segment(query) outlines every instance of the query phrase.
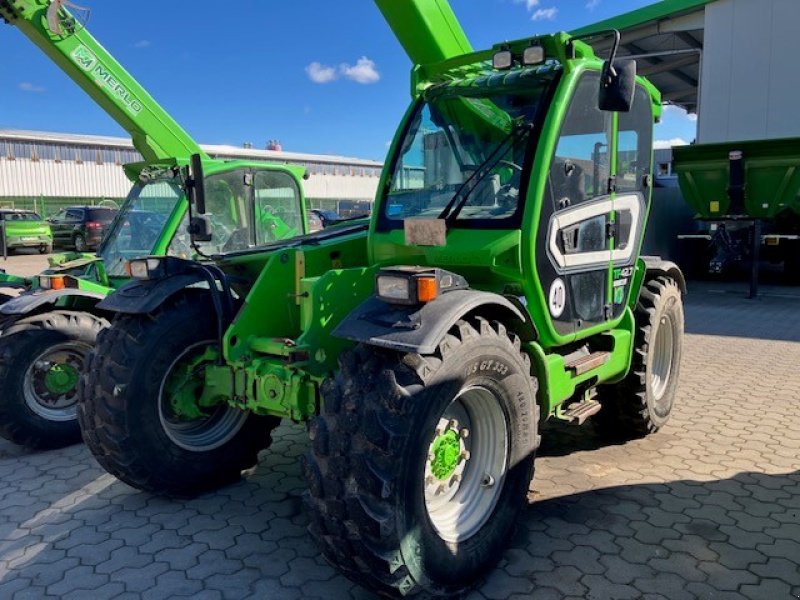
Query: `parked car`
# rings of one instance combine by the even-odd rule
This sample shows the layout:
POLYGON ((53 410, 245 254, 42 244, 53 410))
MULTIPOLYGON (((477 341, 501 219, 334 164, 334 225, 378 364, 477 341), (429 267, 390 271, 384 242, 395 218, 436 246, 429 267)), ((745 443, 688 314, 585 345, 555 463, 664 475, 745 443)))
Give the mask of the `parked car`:
POLYGON ((118 213, 116 209, 105 207, 75 206, 62 209, 55 215, 48 220, 52 229, 54 246, 65 248, 73 248, 80 253, 96 249, 102 240, 111 222, 118 213))
POLYGON ((23 247, 31 247, 38 248, 41 254, 52 252, 53 238, 50 226, 42 217, 33 211, 2 209, 0 213, 0 221, 4 222, 6 242, 8 251, 23 247))
POLYGON ((340 221, 341 217, 338 213, 332 210, 318 209, 311 209, 310 212, 314 214, 321 220, 324 227, 328 227, 340 221))
POLYGON ((323 230, 325 226, 323 220, 316 214, 315 210, 308 210, 307 213, 308 225, 308 229, 309 233, 312 233, 323 230))

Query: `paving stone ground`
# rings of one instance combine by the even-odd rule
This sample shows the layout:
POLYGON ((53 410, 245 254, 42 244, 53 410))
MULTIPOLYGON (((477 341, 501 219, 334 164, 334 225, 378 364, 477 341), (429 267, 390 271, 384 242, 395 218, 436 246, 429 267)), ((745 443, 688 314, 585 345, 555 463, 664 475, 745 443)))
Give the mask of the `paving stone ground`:
MULTIPOLYGON (((558 598, 678 600, 685 598, 782 600, 800 598, 800 301, 797 291, 768 290, 769 296, 749 302, 738 293, 714 293, 710 285, 699 285, 687 299, 687 333, 681 387, 673 419, 659 435, 621 445, 604 445, 590 428, 548 427, 531 492, 531 502, 500 565, 471 598, 558 598)), ((170 501, 138 492, 103 472, 83 446, 35 454, 0 441, 0 599, 45 598, 276 598, 372 598, 324 563, 308 536, 300 499, 304 486, 297 460, 307 446, 303 427, 281 427, 272 450, 262 454, 259 465, 238 484, 192 501, 170 501)))

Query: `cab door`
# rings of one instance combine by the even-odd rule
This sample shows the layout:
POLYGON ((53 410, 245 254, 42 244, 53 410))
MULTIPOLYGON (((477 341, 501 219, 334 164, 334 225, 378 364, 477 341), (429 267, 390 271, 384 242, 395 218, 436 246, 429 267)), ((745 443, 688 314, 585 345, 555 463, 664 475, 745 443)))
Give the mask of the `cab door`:
POLYGON ((614 113, 601 111, 598 107, 599 72, 586 72, 580 77, 566 112, 550 167, 537 240, 537 268, 555 330, 562 336, 571 336, 611 318, 608 300, 611 294, 612 230, 614 207, 613 189, 614 113))
POLYGON ((628 303, 635 266, 643 239, 652 191, 652 149, 654 117, 649 93, 640 84, 636 89, 631 112, 618 114, 617 163, 615 182, 614 209, 612 264, 612 292, 610 301, 613 319, 620 317, 628 303))

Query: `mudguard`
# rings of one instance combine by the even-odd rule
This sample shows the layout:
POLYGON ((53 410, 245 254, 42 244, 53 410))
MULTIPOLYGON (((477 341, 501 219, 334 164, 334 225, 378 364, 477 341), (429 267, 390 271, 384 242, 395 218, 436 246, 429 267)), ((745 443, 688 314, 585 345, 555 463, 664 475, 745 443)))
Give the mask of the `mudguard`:
POLYGON ((535 332, 529 318, 510 300, 502 295, 474 290, 459 290, 443 294, 435 300, 420 306, 405 306, 389 304, 373 297, 365 301, 336 327, 333 336, 374 346, 406 352, 433 354, 450 329, 464 316, 476 312, 487 318, 503 320, 510 328, 523 332, 528 336, 535 337, 535 332))
POLYGON ((55 305, 58 300, 67 297, 79 297, 91 299, 94 304, 106 296, 98 293, 75 289, 65 289, 63 290, 39 290, 23 294, 14 298, 8 300, 0 305, 0 315, 5 316, 20 316, 30 314, 36 312, 40 308, 47 305, 55 305))
POLYGON ((127 314, 147 314, 152 312, 173 296, 182 290, 198 283, 205 283, 204 278, 198 273, 184 273, 153 281, 143 281, 135 280, 123 286, 114 293, 105 298, 97 307, 106 311, 127 314))
POLYGON ((645 264, 648 276, 654 274, 666 275, 674 279, 677 283, 682 293, 686 295, 688 291, 686 280, 684 275, 679 266, 674 262, 665 260, 657 256, 641 256, 640 258, 645 264))

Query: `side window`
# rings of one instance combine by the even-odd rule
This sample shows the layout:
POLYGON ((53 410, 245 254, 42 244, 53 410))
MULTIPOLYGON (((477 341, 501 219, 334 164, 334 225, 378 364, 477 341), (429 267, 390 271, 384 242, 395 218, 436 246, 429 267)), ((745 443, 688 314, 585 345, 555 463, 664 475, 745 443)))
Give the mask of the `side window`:
POLYGON ((653 123, 652 109, 649 95, 643 87, 637 86, 631 112, 619 114, 619 136, 617 186, 617 191, 645 191, 645 176, 652 173, 651 154, 653 123))
POLYGON ((587 73, 581 80, 571 101, 560 135, 550 172, 550 187, 555 211, 559 211, 607 194, 610 171, 610 145, 612 125, 612 113, 599 111, 597 97, 599 86, 599 73, 587 73))
POLYGON ((259 245, 277 240, 285 239, 300 235, 304 232, 299 189, 294 179, 289 174, 273 171, 257 171, 254 181, 255 203, 256 242, 259 245))
POLYGON ((66 219, 69 221, 81 221, 83 217, 83 211, 77 209, 67 210, 66 219))

